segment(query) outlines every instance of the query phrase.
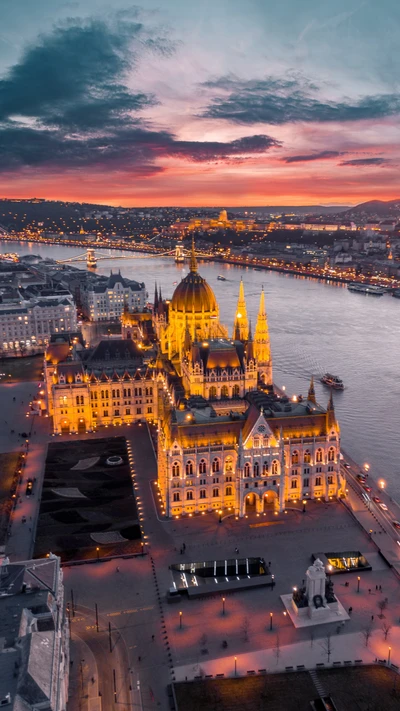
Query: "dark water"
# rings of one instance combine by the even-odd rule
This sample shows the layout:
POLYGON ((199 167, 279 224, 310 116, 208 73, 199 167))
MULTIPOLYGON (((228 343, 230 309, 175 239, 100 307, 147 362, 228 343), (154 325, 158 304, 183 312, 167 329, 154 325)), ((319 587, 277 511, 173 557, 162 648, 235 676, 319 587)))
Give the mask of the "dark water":
MULTIPOLYGON (((389 493, 400 501, 400 301, 387 295, 380 298, 349 292, 345 286, 325 283, 271 272, 262 272, 226 265, 202 263, 198 269, 214 290, 220 305, 221 321, 227 325, 231 333, 240 277, 244 280, 248 312, 255 327, 261 285, 265 288, 274 366, 274 380, 280 386, 284 385, 288 394, 306 393, 311 375, 318 377, 328 370, 342 378, 346 386, 344 392, 334 392, 335 407, 341 427, 343 447, 360 463, 369 462, 371 474, 376 478, 383 477, 387 482, 389 493), (226 278, 225 282, 216 279, 222 273, 226 278)), ((188 271, 187 265, 178 265, 166 258, 146 257, 132 258, 132 253, 101 251, 117 258, 110 261, 99 262, 98 273, 109 274, 111 269, 118 270, 125 276, 145 282, 152 300, 155 280, 162 287, 163 295, 171 296, 175 285, 188 271)), ((82 253, 82 247, 74 248, 9 242, 0 245, 0 252, 32 253, 57 259, 65 259, 82 253)), ((317 381, 316 385, 317 399, 325 405, 330 393, 317 381)), ((82 269, 86 263, 76 263, 82 269)))

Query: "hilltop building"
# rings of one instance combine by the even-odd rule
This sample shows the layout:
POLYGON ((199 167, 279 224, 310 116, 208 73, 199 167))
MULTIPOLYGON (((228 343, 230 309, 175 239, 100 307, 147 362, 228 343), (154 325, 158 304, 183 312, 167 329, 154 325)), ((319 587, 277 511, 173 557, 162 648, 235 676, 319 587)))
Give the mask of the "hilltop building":
POLYGON ((240 286, 231 339, 226 326, 220 322, 218 302, 210 286, 198 272, 193 244, 190 272, 177 286, 170 301, 164 299, 156 287, 153 312, 130 313, 126 310, 122 316, 123 339, 102 341, 93 351, 72 344, 51 344, 46 355, 46 376, 49 414, 53 417, 55 433, 92 430, 99 427, 145 419, 158 425, 158 485, 167 517, 230 510, 240 517, 253 510, 260 514, 267 506, 281 511, 288 501, 309 498, 328 499, 344 495, 345 481, 340 468, 340 429, 335 416, 332 396, 326 409, 317 403, 312 380, 306 397, 289 398, 273 385, 272 360, 264 290, 261 294, 254 336, 248 316, 243 281, 240 286))

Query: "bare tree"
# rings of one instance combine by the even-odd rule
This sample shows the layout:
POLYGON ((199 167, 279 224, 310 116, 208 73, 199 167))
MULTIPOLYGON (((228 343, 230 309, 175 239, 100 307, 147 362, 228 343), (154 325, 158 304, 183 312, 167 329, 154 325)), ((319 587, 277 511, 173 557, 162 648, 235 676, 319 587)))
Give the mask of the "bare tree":
POLYGON ((384 636, 384 640, 387 640, 388 636, 389 636, 392 625, 386 622, 385 621, 382 625, 382 628, 384 636))
POLYGON ((276 659, 276 664, 278 664, 281 652, 280 639, 279 634, 277 634, 275 640, 275 644, 273 648, 274 655, 276 659))
POLYGON ((372 635, 372 628, 371 624, 368 624, 361 632, 362 635, 364 639, 366 649, 367 647, 368 649, 370 639, 372 635))
POLYGON ((330 658, 333 651, 333 646, 330 633, 328 633, 324 639, 320 642, 320 647, 321 645, 324 654, 326 655, 328 664, 330 662, 330 658))
POLYGON ((381 620, 384 616, 383 617, 383 612, 387 607, 387 600, 385 599, 383 599, 378 602, 378 606, 380 610, 380 614, 379 616, 381 620))
POLYGON ((249 641, 250 627, 250 623, 248 617, 246 616, 243 621, 242 627, 243 639, 244 643, 249 641))

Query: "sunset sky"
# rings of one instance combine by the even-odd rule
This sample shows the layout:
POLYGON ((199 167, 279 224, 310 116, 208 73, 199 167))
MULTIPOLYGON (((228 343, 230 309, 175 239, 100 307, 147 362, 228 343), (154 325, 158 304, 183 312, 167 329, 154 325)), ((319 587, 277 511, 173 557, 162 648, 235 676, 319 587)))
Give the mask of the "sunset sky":
POLYGON ((163 0, 144 0, 137 6, 123 0, 104 3, 98 0, 0 0, 0 197, 37 197, 127 205, 177 205, 210 206, 308 204, 349 204, 371 199, 400 199, 399 165, 400 161, 400 4, 394 0, 163 0))

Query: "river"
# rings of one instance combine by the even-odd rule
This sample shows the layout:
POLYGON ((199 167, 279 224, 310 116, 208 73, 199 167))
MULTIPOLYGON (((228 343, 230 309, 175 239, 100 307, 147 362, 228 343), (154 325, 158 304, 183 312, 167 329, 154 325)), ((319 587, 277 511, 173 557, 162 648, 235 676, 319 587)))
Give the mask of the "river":
MULTIPOLYGON (((252 320, 254 330, 261 287, 264 285, 270 330, 275 383, 286 388, 288 395, 306 393, 311 375, 315 375, 317 400, 325 406, 330 392, 317 380, 325 371, 332 372, 342 378, 345 384, 344 392, 334 392, 335 409, 341 426, 342 445, 357 462, 369 464, 371 475, 387 482, 388 492, 400 502, 400 301, 387 295, 380 298, 349 292, 345 285, 327 283, 300 277, 248 268, 204 262, 199 264, 199 271, 213 289, 219 302, 221 321, 232 328, 240 277, 243 276, 249 316, 252 320), (226 281, 217 280, 218 274, 225 275, 226 281)), ((152 300, 155 282, 161 286, 164 296, 171 296, 177 282, 188 272, 187 264, 178 265, 171 259, 101 249, 102 254, 109 254, 113 259, 98 263, 97 273, 109 274, 111 269, 120 271, 123 276, 145 282, 152 300)), ((0 253, 37 254, 41 256, 62 260, 82 253, 82 247, 40 246, 36 243, 0 242, 0 253)), ((85 270, 85 262, 74 264, 85 270)))

